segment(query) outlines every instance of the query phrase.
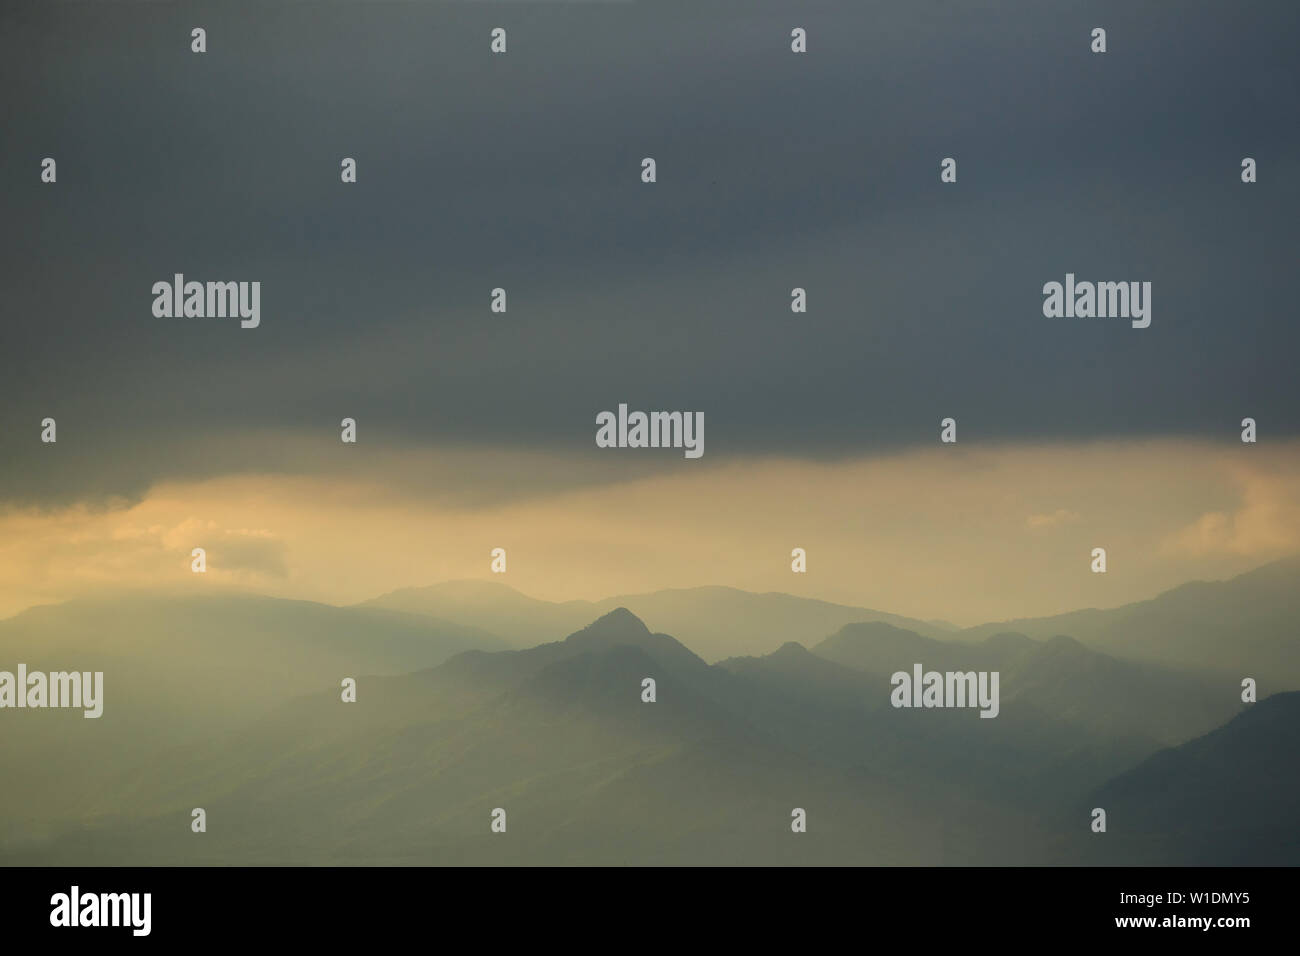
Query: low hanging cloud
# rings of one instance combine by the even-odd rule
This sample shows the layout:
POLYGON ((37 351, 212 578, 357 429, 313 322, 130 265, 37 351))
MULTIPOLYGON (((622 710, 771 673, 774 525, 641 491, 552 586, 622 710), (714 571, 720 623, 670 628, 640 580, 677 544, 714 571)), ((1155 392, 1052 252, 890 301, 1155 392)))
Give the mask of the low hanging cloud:
POLYGON ((0 616, 34 604, 125 589, 171 590, 191 587, 192 549, 202 547, 206 554, 205 587, 260 590, 274 587, 289 575, 287 542, 268 529, 226 527, 216 520, 176 516, 200 504, 204 496, 195 488, 186 491, 184 502, 166 493, 133 506, 105 510, 79 505, 60 510, 11 510, 0 515, 0 563, 4 583, 0 585, 0 616))
POLYGON ((1296 475, 1276 472, 1261 473, 1239 468, 1232 471, 1240 490, 1240 504, 1232 510, 1206 511, 1162 541, 1162 549, 1169 555, 1199 558, 1208 556, 1227 555, 1266 559, 1300 551, 1300 490, 1296 475))

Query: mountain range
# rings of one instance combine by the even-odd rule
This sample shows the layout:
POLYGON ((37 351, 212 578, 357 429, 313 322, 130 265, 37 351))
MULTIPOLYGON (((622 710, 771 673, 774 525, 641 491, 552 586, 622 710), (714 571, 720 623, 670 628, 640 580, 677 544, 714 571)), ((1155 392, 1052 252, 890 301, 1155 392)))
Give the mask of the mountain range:
POLYGON ((443 620, 481 627, 521 647, 531 646, 574 631, 614 609, 622 607, 671 633, 709 662, 740 654, 768 653, 790 640, 831 633, 846 624, 864 621, 883 621, 924 634, 942 634, 946 627, 883 612, 773 592, 757 594, 727 587, 710 586, 617 596, 595 602, 582 601, 550 602, 531 598, 497 581, 466 580, 394 591, 359 605, 433 616, 443 620))
MULTIPOLYGON (((0 662, 105 671, 105 715, 92 721, 70 712, 8 711, 0 716, 20 732, 0 736, 0 864, 959 864, 1300 863, 1300 785, 1291 758, 1300 721, 1300 695, 1268 692, 1276 671, 1260 670, 1261 702, 1243 704, 1229 649, 1240 645, 1286 658, 1286 644, 1243 637, 1191 667, 1178 658, 1172 631, 1158 640, 1129 635, 1143 653, 1121 654, 1094 635, 1118 635, 1121 622, 1168 622, 1205 595, 1197 586, 1166 593, 1146 608, 1084 613, 1092 638, 991 626, 958 632, 896 619, 838 621, 854 609, 786 596, 704 588, 642 596, 695 628, 726 609, 751 622, 774 610, 754 650, 713 661, 621 605, 601 613, 563 638, 521 647, 531 598, 492 600, 499 586, 488 582, 470 602, 464 586, 427 590, 464 599, 439 605, 449 619, 370 603, 350 609, 263 597, 136 597, 36 608, 0 623, 0 662), (927 670, 1000 672, 1000 714, 983 720, 976 709, 893 708, 890 675, 919 663, 927 670), (1089 829, 1094 806, 1108 811, 1107 833, 1089 829), (356 703, 340 699, 343 676, 356 678, 356 703), (195 806, 207 811, 207 833, 189 829, 195 806), (491 813, 506 811, 506 833, 491 832, 491 813), (474 601, 498 610, 468 624, 474 601), (797 810, 806 812, 807 832, 790 830, 797 810), (655 700, 643 700, 646 678, 654 679, 655 700), (1097 615, 1114 615, 1114 627, 1098 629, 1097 615)), ((1285 562, 1226 583, 1222 599, 1281 629, 1297 566, 1285 562)), ((736 644, 741 627, 719 624, 712 652, 736 644)), ((554 620, 583 609, 554 604, 554 620)))
POLYGON ((1013 630, 1039 639, 1065 633, 1089 646, 1127 658, 1153 661, 1173 666, 1213 670, 1240 678, 1253 677, 1268 693, 1300 689, 1300 561, 1300 555, 1265 565, 1226 581, 1191 581, 1148 600, 1103 610, 1089 609, 1043 618, 1013 620, 966 629, 956 636, 973 641, 995 632, 1013 630))
POLYGON ((1011 620, 962 629, 873 610, 777 593, 756 594, 726 587, 702 587, 617 596, 599 602, 535 600, 497 581, 459 581, 395 591, 359 605, 433 616, 448 622, 482 628, 517 646, 530 646, 576 630, 614 608, 623 607, 672 634, 710 663, 740 655, 767 654, 791 640, 807 644, 852 623, 881 622, 931 638, 976 643, 999 633, 1018 633, 1042 641, 1062 634, 1117 657, 1241 679, 1252 676, 1269 693, 1300 689, 1300 643, 1294 637, 1300 617, 1300 555, 1274 562, 1225 581, 1192 581, 1147 600, 1109 609, 1086 609, 1048 617, 1011 620))

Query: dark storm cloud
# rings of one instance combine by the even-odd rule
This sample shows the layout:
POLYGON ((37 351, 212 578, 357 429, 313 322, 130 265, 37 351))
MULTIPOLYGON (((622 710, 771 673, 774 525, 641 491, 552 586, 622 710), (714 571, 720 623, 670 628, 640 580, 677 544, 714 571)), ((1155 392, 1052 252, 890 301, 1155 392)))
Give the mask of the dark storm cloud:
POLYGON ((708 458, 763 451, 834 458, 935 441, 940 417, 957 416, 963 441, 1184 434, 1229 437, 1246 414, 1270 437, 1296 434, 1294 291, 1300 170, 1296 116, 1300 14, 1293 3, 981 4, 765 3, 534 4, 10 5, 4 19, 3 347, 0 351, 0 496, 19 501, 139 493, 155 478, 293 467, 215 439, 204 456, 203 436, 275 429, 330 436, 345 415, 395 446, 471 442, 592 455, 595 412, 618 405, 704 410, 708 458), (1045 320, 1040 288, 1069 271, 1083 279, 1152 281, 1152 327, 1136 331, 1121 320, 1045 320), (261 280, 262 327, 247 331, 228 319, 154 319, 150 286, 177 271, 197 280, 261 280), (37 440, 45 415, 59 419, 58 452, 37 440), (508 28, 509 54, 489 55, 488 30, 508 28), (808 28, 810 53, 789 53, 789 29, 808 28), (1091 27, 1108 28, 1110 53, 1088 52, 1091 27), (939 159, 958 158, 958 184, 938 183, 939 159), (38 183, 39 160, 58 159, 58 185, 38 183), (792 286, 808 288, 809 314, 788 311, 792 286), (1245 155, 1260 161, 1260 183, 1238 182, 1245 155), (490 314, 488 291, 506 287, 510 312, 490 314), (341 157, 358 159, 359 183, 339 183, 341 157), (189 53, 189 30, 207 28, 209 53, 189 53), (659 183, 639 183, 641 157, 658 160, 659 183))

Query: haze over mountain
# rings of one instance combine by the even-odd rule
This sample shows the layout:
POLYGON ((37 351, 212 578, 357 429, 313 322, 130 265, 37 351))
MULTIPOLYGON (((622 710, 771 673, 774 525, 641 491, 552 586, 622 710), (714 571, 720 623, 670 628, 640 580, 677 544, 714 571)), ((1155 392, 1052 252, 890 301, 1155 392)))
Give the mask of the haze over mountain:
POLYGON ((334 690, 295 700, 246 731, 211 745, 182 749, 105 789, 85 815, 94 824, 72 836, 10 843, 2 852, 8 862, 105 859, 145 862, 813 862, 852 847, 859 858, 899 863, 943 857, 939 839, 925 826, 950 800, 913 800, 864 768, 851 779, 772 742, 735 711, 746 686, 724 670, 710 667, 672 638, 650 633, 634 615, 618 609, 565 640, 523 651, 463 654, 434 669, 402 677, 362 679, 356 706, 344 706, 334 690), (797 841, 789 829, 791 807, 812 803, 817 826, 797 841), (188 831, 189 809, 198 804, 209 811, 209 832, 197 837, 188 831), (489 834, 489 812, 500 805, 509 813, 507 835, 489 834), (653 705, 641 703, 641 680, 657 674, 660 699, 653 705))
POLYGON ((833 632, 848 623, 863 621, 885 621, 925 634, 945 634, 944 626, 884 612, 774 592, 754 593, 728 587, 707 586, 610 597, 597 602, 573 601, 558 603, 533 599, 499 582, 466 580, 395 591, 363 603, 360 607, 377 607, 432 615, 446 620, 482 627, 521 646, 530 646, 573 631, 621 606, 665 629, 706 660, 713 661, 735 655, 768 653, 790 640, 807 640, 833 632))
MULTIPOLYGON (((0 708, 0 860, 11 862, 1011 863, 1285 859, 1294 840, 1294 709, 1278 691, 1300 689, 1298 561, 1207 584, 1300 549, 1300 325, 1294 313, 1300 189, 1295 0, 1224 3, 748 3, 742 20, 730 4, 675 4, 241 3, 2 3, 0 61, 8 65, 0 241, 7 319, 0 355, 0 610, 33 609, 0 625, 0 668, 104 670, 105 714, 0 708), (889 674, 913 666, 999 671, 1001 710, 892 708, 889 674), (700 461, 671 448, 599 447, 595 415, 622 406, 706 416, 700 461), (253 329, 204 298, 151 309, 150 283, 178 276, 267 292, 253 329), (1106 318, 1051 318, 1042 283, 1077 280, 1106 318), (784 589, 966 624, 1027 616, 954 635, 937 623, 779 593, 784 589), (208 598, 80 599, 137 587, 198 589, 208 598), (211 594, 209 585, 246 587, 348 607, 211 594), (1086 829, 1096 800, 1114 804, 1107 836, 1086 829), (510 574, 489 575, 488 548, 508 545, 510 574), (961 442, 936 440, 941 416, 957 414, 961 442), (550 604, 501 588, 502 579, 534 595, 601 598, 550 604), (747 583, 762 595, 721 588, 654 589, 711 582, 747 583), (1108 548, 1110 572, 1088 573, 1092 546, 1108 548), (508 56, 488 46, 495 25, 513 33, 508 56), (795 543, 811 556, 807 576, 785 563, 795 543), (491 808, 509 809, 509 833, 488 832, 491 808), (1243 676, 1258 680, 1261 703, 1241 703, 1243 676), (392 589, 479 573, 489 581, 392 589), (194 806, 209 810, 208 833, 189 831, 194 806), (789 831, 793 807, 808 809, 808 833, 789 831), (356 703, 339 700, 342 676, 359 680, 356 703), (646 152, 664 176, 638 181, 646 152)), ((1017 916, 1011 898, 968 936, 1003 941, 1017 916)), ((1063 932, 1105 905, 1061 899, 1063 932)), ((666 885, 649 906, 711 908, 666 885)))
POLYGON ((1053 721, 1072 723, 1100 737, 1123 736, 1131 741, 1164 745, 1182 742, 1221 724, 1240 708, 1237 685, 1212 674, 1175 670, 1144 662, 1127 661, 1093 650, 1063 634, 1041 641, 1013 632, 993 634, 977 644, 930 639, 880 622, 849 625, 812 648, 813 654, 872 675, 887 686, 890 675, 898 671, 910 672, 914 663, 922 663, 927 671, 998 671, 1001 675, 1002 714, 1015 715, 1021 706, 1050 714, 1053 721))
POLYGON ((41 763, 41 773, 23 773, 23 787, 0 787, 0 808, 9 821, 50 813, 81 794, 98 773, 123 760, 144 759, 166 747, 215 736, 255 720, 289 698, 340 684, 345 676, 402 673, 432 666, 467 648, 503 648, 502 640, 475 628, 380 609, 346 608, 250 595, 191 596, 136 594, 109 600, 86 600, 33 608, 0 622, 0 670, 15 672, 20 662, 32 671, 103 671, 103 716, 86 720, 80 710, 4 710, 0 749, 0 775, 11 778, 24 763, 41 763), (66 786, 83 769, 88 775, 76 786, 66 786))
POLYGON ((624 607, 671 632, 707 661, 769 653, 791 640, 809 645, 851 623, 884 622, 928 638, 978 642, 999 633, 1021 634, 1041 641, 1061 634, 1119 658, 1152 662, 1195 672, 1213 671, 1233 678, 1267 675, 1265 693, 1300 688, 1300 560, 1299 556, 1276 561, 1225 581, 1190 582, 1147 600, 1111 609, 1084 609, 1047 617, 995 622, 959 630, 934 621, 922 621, 884 612, 773 592, 758 594, 727 587, 702 587, 617 596, 598 601, 551 602, 534 599, 496 581, 457 581, 391 592, 357 606, 390 608, 483 628, 521 646, 531 646, 577 628, 616 607, 624 607))
POLYGON ((1120 772, 1159 747, 1185 741, 1222 723, 1241 708, 1235 685, 1214 678, 1116 659, 1090 650, 1062 635, 1042 643, 1018 634, 998 634, 977 645, 936 640, 880 622, 850 625, 808 650, 794 643, 767 657, 726 660, 718 666, 743 675, 790 702, 781 724, 797 730, 811 747, 830 752, 838 740, 846 757, 891 770, 912 781, 925 777, 946 788, 959 779, 970 792, 1029 809, 1059 800, 1078 788, 1120 772), (976 711, 894 709, 889 703, 892 673, 910 673, 917 662, 927 671, 999 671, 1001 712, 993 720, 979 718, 976 711), (831 717, 834 708, 844 708, 844 715, 831 717))
POLYGON ((1123 662, 1062 639, 1039 643, 1021 635, 1001 635, 978 645, 939 641, 878 622, 848 626, 810 651, 793 641, 762 657, 733 659, 711 666, 674 638, 651 631, 627 609, 616 609, 565 639, 524 650, 460 653, 437 667, 402 676, 359 678, 357 704, 343 704, 336 687, 287 701, 246 728, 126 767, 65 819, 0 842, 0 858, 7 862, 229 863, 985 863, 1067 862, 1095 849, 1069 839, 1079 797, 1140 762, 1170 737, 1191 737, 1237 709, 1236 691, 1150 665, 1123 662), (1003 666, 1001 715, 989 721, 973 710, 907 710, 890 707, 888 669, 917 659, 928 668, 1003 666), (189 833, 189 810, 198 805, 208 810, 208 833, 189 833), (507 834, 489 832, 490 812, 500 806, 509 814, 507 834), (808 833, 790 832, 792 808, 808 811, 808 833), (642 702, 642 680, 656 679, 657 701, 642 702))
POLYGON ((1193 581, 1149 599, 1109 610, 1087 609, 1049 617, 993 623, 963 630, 957 637, 976 641, 998 631, 1017 631, 1038 639, 1064 633, 1085 644, 1125 658, 1149 660, 1176 667, 1211 669, 1236 678, 1255 677, 1263 694, 1300 689, 1300 555, 1276 561, 1225 581, 1193 581))

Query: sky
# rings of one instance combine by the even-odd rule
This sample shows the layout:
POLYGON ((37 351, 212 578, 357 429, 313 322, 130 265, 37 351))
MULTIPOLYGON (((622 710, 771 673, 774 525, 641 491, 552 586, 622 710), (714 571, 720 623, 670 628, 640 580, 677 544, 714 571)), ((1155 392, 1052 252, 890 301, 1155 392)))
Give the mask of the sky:
POLYGON ((199 536, 215 542, 212 583, 345 603, 401 586, 485 575, 490 547, 509 548, 508 584, 554 600, 709 583, 791 591, 962 623, 1134 600, 1193 577, 1223 577, 1300 549, 1295 297, 1300 187, 1298 8, 1290 2, 1168 3, 746 3, 689 3, 6 4, 0 14, 0 74, 4 120, 0 199, 0 614, 98 589, 174 584, 199 536), (595 415, 618 407, 704 411, 705 455, 594 447, 595 415), (260 280, 262 324, 153 316, 151 286, 179 271, 196 280, 260 280), (1042 286, 1065 278, 1152 282, 1152 323, 1043 317, 1042 286), (1110 547, 1108 575, 1084 574, 1092 546, 1110 547), (809 548, 809 574, 790 574, 789 550, 809 548), (958 445, 939 445, 939 421, 957 419, 958 445), (1259 445, 1239 442, 1244 416, 1259 422, 1259 445), (359 443, 339 442, 341 418, 357 419, 359 443), (494 26, 508 29, 508 53, 488 52, 494 26), (790 53, 792 27, 808 30, 808 54, 790 53), (208 53, 190 53, 192 27, 208 30, 208 53), (357 159, 358 183, 339 182, 342 157, 357 159), (939 183, 939 161, 957 159, 958 182, 939 183), (1242 157, 1257 159, 1259 182, 1240 183, 1242 157), (1107 28, 1108 53, 1089 52, 1093 27, 1107 28), (43 157, 57 158, 58 183, 39 182, 43 157), (790 312, 792 287, 807 288, 808 313, 790 312), (507 289, 508 312, 488 311, 494 287, 507 289), (44 417, 58 421, 58 443, 39 441, 44 417), (658 182, 639 181, 645 156, 657 159, 658 182))

